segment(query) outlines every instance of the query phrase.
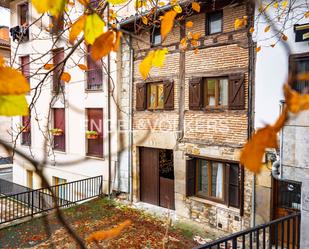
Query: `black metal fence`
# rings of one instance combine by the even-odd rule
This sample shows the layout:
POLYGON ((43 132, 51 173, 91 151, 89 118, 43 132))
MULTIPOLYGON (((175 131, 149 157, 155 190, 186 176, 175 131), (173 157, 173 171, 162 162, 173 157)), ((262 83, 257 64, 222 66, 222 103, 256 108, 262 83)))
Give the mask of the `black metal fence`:
POLYGON ((103 176, 98 176, 89 178, 53 186, 49 187, 55 195, 55 199, 48 188, 42 188, 34 190, 4 180, 0 180, 0 193, 4 196, 0 196, 0 224, 29 216, 51 210, 56 207, 67 207, 75 204, 78 202, 86 200, 102 194, 103 176), (7 185, 4 183, 7 182, 7 185))
POLYGON ((300 221, 301 217, 300 213, 294 213, 294 214, 254 227, 228 236, 203 245, 193 248, 196 249, 219 249, 223 248, 228 249, 258 249, 262 248, 265 249, 279 249, 300 249, 300 221))

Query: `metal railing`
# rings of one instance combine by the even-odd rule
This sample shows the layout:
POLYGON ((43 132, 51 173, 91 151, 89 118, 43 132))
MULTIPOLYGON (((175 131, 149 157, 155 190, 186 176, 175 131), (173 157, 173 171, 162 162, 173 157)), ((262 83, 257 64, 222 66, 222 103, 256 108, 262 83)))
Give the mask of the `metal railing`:
POLYGON ((281 218, 277 219, 261 225, 242 231, 233 234, 214 241, 194 248, 195 249, 218 249, 222 248, 229 249, 258 249, 262 248, 264 249, 268 248, 269 249, 273 248, 276 249, 280 248, 289 249, 300 249, 300 221, 301 217, 300 213, 294 213, 294 214, 281 218))
POLYGON ((6 188, 2 179, 0 182, 0 193, 4 196, 0 196, 0 224, 23 218, 28 216, 32 216, 36 214, 51 210, 57 207, 68 207, 85 200, 98 196, 102 194, 103 176, 98 176, 89 178, 66 183, 61 184, 50 187, 51 191, 48 188, 42 188, 33 190, 17 184, 13 185, 10 183, 6 188), (23 187, 25 191, 15 193, 22 188, 19 187, 23 187), (51 190, 55 195, 54 199, 52 195, 51 190))

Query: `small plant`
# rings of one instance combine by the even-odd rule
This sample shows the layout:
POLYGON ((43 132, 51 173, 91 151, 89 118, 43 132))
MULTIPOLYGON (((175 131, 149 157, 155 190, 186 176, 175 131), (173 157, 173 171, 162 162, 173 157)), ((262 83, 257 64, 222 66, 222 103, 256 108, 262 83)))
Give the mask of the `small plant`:
POLYGON ((98 137, 98 132, 96 131, 88 131, 87 129, 86 134, 87 139, 97 139, 98 137))
POLYGON ((19 128, 22 133, 26 133, 30 131, 30 129, 29 125, 26 126, 22 125, 20 126, 19 127, 19 128))
POLYGON ((55 128, 51 129, 51 134, 54 136, 59 136, 63 135, 63 130, 59 128, 55 128))

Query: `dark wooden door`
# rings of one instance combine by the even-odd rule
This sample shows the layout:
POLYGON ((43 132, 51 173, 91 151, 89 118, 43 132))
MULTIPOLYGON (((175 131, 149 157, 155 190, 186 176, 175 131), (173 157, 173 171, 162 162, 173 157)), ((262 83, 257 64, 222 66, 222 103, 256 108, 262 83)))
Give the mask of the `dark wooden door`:
MULTIPOLYGON (((287 181, 280 181, 274 179, 273 189, 274 219, 285 217, 292 214, 296 212, 300 212, 301 194, 301 187, 300 183, 293 182, 287 181)), ((300 235, 299 226, 299 220, 295 219, 292 223, 292 221, 288 224, 287 222, 279 224, 277 234, 275 234, 275 231, 272 232, 273 242, 275 245, 275 238, 278 238, 279 245, 283 243, 285 247, 288 247, 288 243, 291 249, 294 242, 298 246, 298 239, 300 235)))
POLYGON ((160 206, 166 208, 175 210, 175 200, 174 183, 174 179, 170 179, 162 177, 160 177, 160 206))
POLYGON ((159 150, 151 148, 140 147, 140 201, 156 205, 159 205, 159 150))

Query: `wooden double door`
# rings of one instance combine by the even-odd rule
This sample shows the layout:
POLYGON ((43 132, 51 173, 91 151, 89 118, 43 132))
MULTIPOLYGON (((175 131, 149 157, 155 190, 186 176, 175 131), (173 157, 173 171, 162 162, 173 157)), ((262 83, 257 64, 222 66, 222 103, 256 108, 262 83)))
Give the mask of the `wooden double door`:
POLYGON ((160 149, 144 147, 139 147, 140 157, 140 201, 163 207, 171 209, 175 209, 174 177, 173 152, 172 150, 160 149))

